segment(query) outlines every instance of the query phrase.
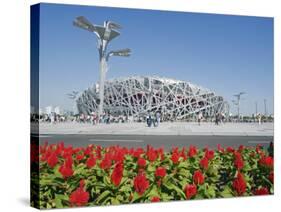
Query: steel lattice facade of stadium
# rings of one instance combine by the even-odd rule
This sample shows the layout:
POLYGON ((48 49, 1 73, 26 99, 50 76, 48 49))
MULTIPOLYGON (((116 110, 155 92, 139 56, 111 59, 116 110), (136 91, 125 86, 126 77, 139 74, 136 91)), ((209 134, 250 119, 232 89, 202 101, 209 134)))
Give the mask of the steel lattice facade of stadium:
MULTIPOLYGON (((153 76, 142 77, 140 76, 134 76, 132 77, 112 79, 105 82, 104 111, 113 115, 123 115, 141 117, 146 115, 150 111, 154 112, 158 111, 167 119, 180 119, 187 118, 201 111, 205 117, 213 117, 216 112, 228 114, 229 106, 222 96, 218 96, 213 92, 205 88, 183 81, 153 76)), ((99 99, 99 95, 98 83, 96 85, 84 91, 76 97, 77 108, 79 113, 89 114, 98 111, 99 99)))

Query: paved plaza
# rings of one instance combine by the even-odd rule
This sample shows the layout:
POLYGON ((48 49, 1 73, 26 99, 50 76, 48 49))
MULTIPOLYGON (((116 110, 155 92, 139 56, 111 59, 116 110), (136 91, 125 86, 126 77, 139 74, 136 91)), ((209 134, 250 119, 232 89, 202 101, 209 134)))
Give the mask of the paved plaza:
POLYGON ((264 123, 260 125, 257 123, 229 123, 221 124, 218 126, 213 123, 201 123, 200 127, 198 123, 192 122, 168 122, 160 123, 160 126, 156 127, 147 127, 145 123, 137 123, 122 123, 102 124, 94 125, 82 123, 59 123, 55 124, 47 123, 40 123, 40 134, 67 134, 104 135, 109 135, 107 134, 116 135, 192 135, 225 136, 273 136, 274 128, 273 123, 264 123))

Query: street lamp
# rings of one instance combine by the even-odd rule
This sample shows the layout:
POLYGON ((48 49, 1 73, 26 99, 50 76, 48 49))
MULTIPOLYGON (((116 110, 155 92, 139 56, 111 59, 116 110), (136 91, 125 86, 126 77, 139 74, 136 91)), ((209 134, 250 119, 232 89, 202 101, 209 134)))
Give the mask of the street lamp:
POLYGON ((268 100, 264 99, 264 115, 267 116, 267 101, 268 100))
POLYGON ((240 93, 233 95, 236 97, 237 97, 236 105, 237 105, 238 120, 239 122, 240 118, 240 103, 241 97, 243 94, 247 94, 244 92, 240 92, 240 93))
POLYGON ((79 16, 73 21, 73 25, 75 26, 96 34, 96 35, 98 39, 98 47, 100 66, 100 71, 99 90, 99 94, 100 100, 98 112, 100 118, 103 112, 104 94, 104 84, 106 76, 107 68, 107 63, 110 57, 113 56, 119 56, 126 57, 130 56, 131 50, 127 48, 128 49, 123 49, 115 51, 111 51, 107 54, 107 47, 110 41, 119 36, 120 34, 121 33, 116 30, 121 29, 120 25, 111 21, 105 21, 103 26, 95 25, 93 24, 84 17, 83 16, 79 16))

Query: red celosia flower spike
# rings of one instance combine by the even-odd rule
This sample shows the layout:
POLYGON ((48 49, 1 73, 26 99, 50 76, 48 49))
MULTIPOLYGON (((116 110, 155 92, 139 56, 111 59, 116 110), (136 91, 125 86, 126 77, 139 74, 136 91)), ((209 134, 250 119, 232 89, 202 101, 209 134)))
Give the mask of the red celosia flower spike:
POLYGON ((260 165, 265 167, 268 168, 273 168, 273 158, 270 156, 262 156, 262 157, 259 161, 259 163, 260 165))
POLYGON ((166 176, 166 169, 163 167, 158 167, 155 172, 155 177, 159 177, 162 178, 166 176))
POLYGON ((91 168, 95 166, 96 164, 96 160, 93 155, 89 155, 91 156, 87 159, 86 164, 88 168, 91 168))
POLYGON ((160 197, 156 196, 155 196, 151 198, 151 202, 160 202, 160 197))
POLYGON ((262 188, 257 189, 253 192, 255 196, 256 195, 268 195, 269 193, 268 189, 266 187, 262 187, 262 188))
POLYGON ((171 159, 172 160, 174 164, 178 164, 179 162, 180 154, 176 151, 175 150, 172 154, 171 159))
POLYGON ((240 153, 241 152, 235 152, 234 155, 235 159, 234 160, 234 164, 237 169, 240 170, 244 167, 244 162, 242 157, 240 153))
POLYGON ((208 168, 209 163, 208 158, 205 157, 201 159, 200 162, 200 167, 204 169, 205 170, 209 169, 208 168))
POLYGON ((137 163, 139 167, 145 167, 146 165, 146 160, 145 159, 140 157, 140 159, 139 157, 137 163))
POLYGON ((235 190, 236 191, 238 196, 242 196, 246 191, 246 186, 247 188, 246 182, 242 173, 239 172, 236 179, 234 180, 232 185, 235 190))
POLYGON ((197 193, 197 189, 196 185, 192 184, 193 185, 186 185, 185 189, 186 199, 190 199, 196 195, 197 193))
POLYGON ((195 146, 191 145, 190 144, 188 155, 190 157, 194 157, 197 153, 197 148, 195 146))
POLYGON ((146 173, 141 173, 137 175, 134 180, 134 187, 136 192, 140 195, 142 195, 149 187, 149 182, 146 177, 145 174, 146 173))
POLYGON ((200 185, 204 183, 204 176, 200 170, 198 170, 194 172, 193 176, 193 180, 195 184, 200 185))
POLYGON ((49 166, 49 167, 53 168, 58 162, 58 158, 56 153, 52 153, 47 160, 47 162, 49 166))
POLYGON ((112 183, 116 186, 120 186, 119 185, 122 179, 123 175, 123 164, 121 163, 117 163, 115 166, 115 167, 111 175, 111 179, 112 183))
POLYGON ((85 191, 84 187, 85 185, 84 179, 80 181, 80 186, 73 192, 71 194, 69 198, 69 200, 72 206, 84 206, 88 203, 89 199, 89 192, 85 191))

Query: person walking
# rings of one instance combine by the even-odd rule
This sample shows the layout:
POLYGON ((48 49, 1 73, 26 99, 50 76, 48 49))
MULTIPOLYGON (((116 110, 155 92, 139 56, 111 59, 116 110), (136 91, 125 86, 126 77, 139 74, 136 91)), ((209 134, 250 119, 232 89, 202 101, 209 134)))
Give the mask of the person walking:
POLYGON ((147 126, 150 127, 151 127, 152 121, 151 113, 149 112, 148 111, 147 120, 147 126))
POLYGON ((198 124, 200 127, 201 121, 203 119, 203 115, 201 111, 198 113, 198 124))
POLYGON ((261 119, 262 117, 260 113, 259 112, 257 116, 258 118, 258 122, 260 126, 261 124, 261 119))
POLYGON ((156 112, 156 116, 157 126, 161 125, 160 124, 160 116, 161 116, 159 111, 156 112))
POLYGON ((215 115, 215 125, 218 125, 219 123, 219 115, 218 111, 215 115))

